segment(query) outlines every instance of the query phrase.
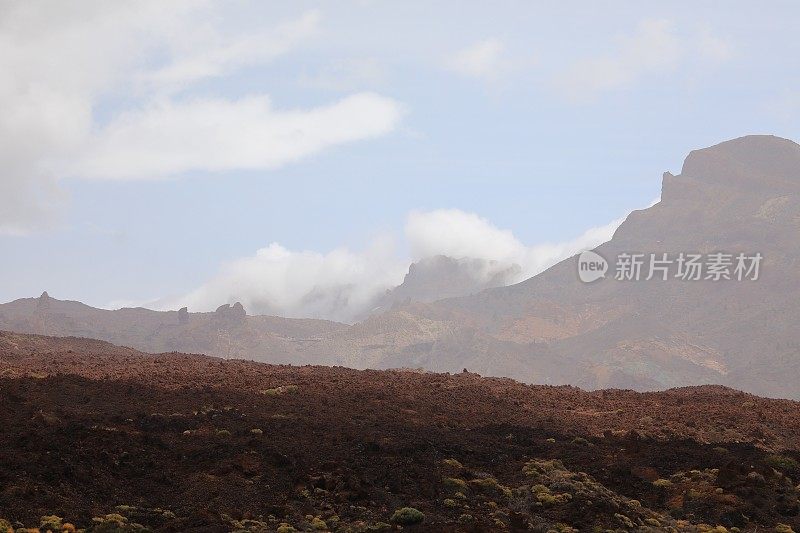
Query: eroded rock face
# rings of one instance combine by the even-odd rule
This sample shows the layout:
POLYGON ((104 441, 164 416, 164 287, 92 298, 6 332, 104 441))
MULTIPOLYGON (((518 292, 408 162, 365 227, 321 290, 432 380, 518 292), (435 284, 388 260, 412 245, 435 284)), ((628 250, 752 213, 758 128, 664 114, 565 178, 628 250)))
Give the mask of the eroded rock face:
POLYGON ((371 314, 388 310, 397 305, 417 302, 428 303, 443 299, 470 295, 489 288, 505 286, 520 280, 521 267, 515 264, 509 265, 478 258, 455 258, 439 255, 419 260, 411 264, 402 284, 390 290, 374 305, 371 314))
POLYGON ((238 322, 242 322, 247 318, 246 312, 243 306, 240 302, 237 302, 231 306, 230 304, 225 304, 218 307, 215 312, 215 318, 220 321, 236 323, 238 322))
POLYGON ((44 291, 37 300, 36 305, 37 310, 39 311, 50 310, 50 298, 48 292, 44 291))

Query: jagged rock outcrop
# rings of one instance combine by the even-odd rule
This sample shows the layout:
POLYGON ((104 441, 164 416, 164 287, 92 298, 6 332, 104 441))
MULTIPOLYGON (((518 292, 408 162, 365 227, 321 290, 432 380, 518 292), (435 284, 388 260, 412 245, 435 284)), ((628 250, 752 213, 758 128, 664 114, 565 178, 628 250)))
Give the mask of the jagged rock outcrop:
POLYGON ((244 307, 240 302, 237 302, 231 306, 230 304, 225 304, 218 307, 214 313, 215 318, 218 322, 234 324, 243 322, 247 316, 244 307))
POLYGON ((411 264, 402 284, 395 288, 387 291, 376 303, 370 314, 386 311, 398 305, 419 302, 427 303, 443 299, 474 294, 488 288, 505 286, 519 280, 521 273, 521 266, 514 264, 510 265, 478 258, 455 258, 439 255, 419 260, 411 264))

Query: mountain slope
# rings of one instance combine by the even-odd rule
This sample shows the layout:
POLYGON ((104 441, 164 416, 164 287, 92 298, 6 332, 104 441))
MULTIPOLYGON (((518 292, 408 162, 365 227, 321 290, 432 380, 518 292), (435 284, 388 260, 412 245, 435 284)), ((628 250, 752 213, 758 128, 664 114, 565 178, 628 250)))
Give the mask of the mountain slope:
MULTIPOLYGON (((772 396, 800 397, 800 331, 796 326, 800 317, 800 186, 800 145, 771 136, 749 136, 690 153, 679 176, 665 173, 661 203, 630 215, 610 241, 596 250, 612 263, 608 278, 587 285, 578 280, 576 258, 566 260, 539 275, 517 285, 484 291, 480 294, 412 308, 414 315, 447 323, 465 324, 496 340, 515 343, 531 362, 564 358, 571 363, 564 381, 591 388, 615 386, 651 389, 690 384, 721 383, 772 396), (614 259, 621 253, 709 253, 718 252, 763 254, 758 281, 686 281, 678 279, 642 281, 614 281, 614 259)), ((493 357, 516 359, 518 355, 504 354, 493 357)))
POLYGON ((610 241, 596 250, 611 263, 607 277, 589 284, 580 282, 574 256, 521 283, 430 303, 425 294, 463 294, 472 290, 458 275, 465 265, 444 258, 411 270, 404 285, 387 295, 383 311, 352 325, 315 320, 296 320, 246 315, 241 306, 222 306, 216 313, 156 312, 140 309, 105 311, 45 297, 0 305, 0 328, 17 331, 94 337, 152 352, 174 350, 274 362, 331 364, 362 368, 420 367, 438 371, 470 371, 544 384, 573 384, 590 389, 612 387, 651 390, 685 385, 722 384, 767 396, 800 398, 800 240, 800 145, 773 136, 748 136, 689 153, 679 175, 664 173, 661 202, 647 209, 631 213, 610 241), (622 253, 658 254, 702 253, 762 254, 758 280, 737 281, 683 280, 615 281, 615 259, 622 253))

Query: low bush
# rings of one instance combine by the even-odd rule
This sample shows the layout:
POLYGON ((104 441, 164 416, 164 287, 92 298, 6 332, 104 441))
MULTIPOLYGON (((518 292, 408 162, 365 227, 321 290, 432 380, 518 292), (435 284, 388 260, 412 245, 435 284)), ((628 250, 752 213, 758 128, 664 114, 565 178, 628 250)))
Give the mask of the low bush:
POLYGON ((395 511, 390 520, 400 525, 411 525, 421 523, 424 519, 424 514, 420 511, 411 507, 403 507, 395 511))

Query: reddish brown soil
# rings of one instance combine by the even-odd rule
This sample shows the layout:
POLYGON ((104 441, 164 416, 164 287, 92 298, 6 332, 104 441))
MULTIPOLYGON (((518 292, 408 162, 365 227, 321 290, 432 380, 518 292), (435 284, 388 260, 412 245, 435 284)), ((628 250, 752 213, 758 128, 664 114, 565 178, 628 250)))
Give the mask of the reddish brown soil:
POLYGON ((92 518, 116 512, 155 531, 273 531, 284 521, 299 530, 321 527, 315 516, 333 531, 373 531, 399 527, 390 520, 395 509, 411 506, 425 513, 423 523, 405 528, 420 531, 459 531, 605 529, 695 530, 702 523, 753 530, 784 524, 800 526, 797 484, 800 480, 800 416, 797 402, 762 399, 720 387, 700 387, 645 394, 623 391, 585 392, 575 388, 528 386, 510 380, 405 371, 358 371, 342 368, 277 366, 180 354, 149 355, 95 341, 0 334, 0 518, 35 526, 43 515, 56 514, 82 527, 92 526, 92 518), (655 479, 671 479, 669 486, 656 486, 655 479))

